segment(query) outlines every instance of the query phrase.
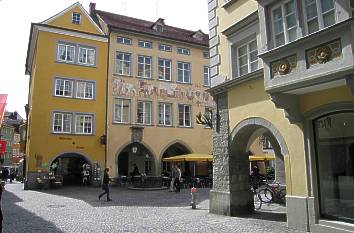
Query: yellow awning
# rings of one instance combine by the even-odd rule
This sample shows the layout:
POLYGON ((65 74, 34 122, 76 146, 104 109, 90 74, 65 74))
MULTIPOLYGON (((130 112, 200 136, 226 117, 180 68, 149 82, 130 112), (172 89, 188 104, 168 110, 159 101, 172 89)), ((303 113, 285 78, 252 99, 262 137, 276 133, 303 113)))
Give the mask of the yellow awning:
POLYGON ((207 154, 200 154, 192 153, 194 154, 189 154, 181 155, 165 158, 163 158, 163 161, 170 162, 180 162, 189 161, 200 162, 205 161, 203 162, 209 161, 213 161, 213 155, 207 154))
POLYGON ((249 156, 249 161, 262 161, 271 160, 275 160, 275 155, 271 154, 262 154, 260 155, 253 155, 249 156))

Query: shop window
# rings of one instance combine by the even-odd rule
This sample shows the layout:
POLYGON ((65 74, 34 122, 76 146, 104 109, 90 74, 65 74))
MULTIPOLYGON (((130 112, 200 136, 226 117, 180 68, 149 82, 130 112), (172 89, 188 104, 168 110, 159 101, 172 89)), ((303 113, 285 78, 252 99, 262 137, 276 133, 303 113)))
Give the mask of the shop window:
POLYGON ((342 112, 324 116, 315 120, 314 121, 315 142, 318 185, 320 212, 321 218, 332 220, 338 220, 351 223, 354 223, 354 136, 354 112, 342 112))

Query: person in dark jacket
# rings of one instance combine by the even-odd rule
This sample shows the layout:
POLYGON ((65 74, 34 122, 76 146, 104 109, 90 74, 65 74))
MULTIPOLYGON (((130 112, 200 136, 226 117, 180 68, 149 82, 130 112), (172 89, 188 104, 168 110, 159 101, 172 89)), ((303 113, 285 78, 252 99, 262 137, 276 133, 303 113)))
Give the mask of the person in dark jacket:
POLYGON ((1 181, 0 188, 0 233, 2 233, 3 223, 2 225, 3 220, 3 216, 1 206, 1 202, 2 194, 5 189, 4 186, 5 186, 5 182, 3 181, 1 181))
POLYGON ((109 168, 106 168, 104 171, 103 181, 102 184, 102 189, 105 191, 98 196, 99 200, 100 200, 100 199, 103 195, 107 194, 107 201, 112 201, 112 199, 110 199, 109 194, 109 176, 108 171, 109 173, 109 168))

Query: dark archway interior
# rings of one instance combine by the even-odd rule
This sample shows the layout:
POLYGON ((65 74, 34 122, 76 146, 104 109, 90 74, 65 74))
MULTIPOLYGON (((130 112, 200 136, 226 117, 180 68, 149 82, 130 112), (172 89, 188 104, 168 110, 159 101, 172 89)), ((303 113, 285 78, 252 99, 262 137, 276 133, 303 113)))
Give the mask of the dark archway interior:
MULTIPOLYGON (((165 158, 166 158, 179 155, 187 154, 191 153, 186 147, 179 143, 175 143, 167 148, 163 154, 162 159, 165 158)), ((171 166, 172 164, 168 162, 165 162, 161 161, 161 170, 163 174, 163 175, 168 176, 168 173, 171 172, 171 166)), ((182 171, 186 176, 191 174, 191 168, 190 170, 191 165, 190 162, 186 162, 181 165, 184 167, 180 167, 182 171)))
POLYGON ((154 162, 153 155, 143 144, 139 143, 132 143, 128 145, 119 153, 118 158, 118 175, 121 176, 128 176, 132 173, 134 168, 134 164, 136 164, 140 173, 145 173, 148 175, 153 175, 154 167, 154 162))
POLYGON ((83 156, 79 154, 71 153, 67 153, 58 157, 52 162, 51 166, 51 168, 54 163, 58 164, 56 169, 55 174, 63 177, 63 185, 81 185, 82 183, 82 177, 83 165, 85 164, 89 164, 91 168, 91 166, 90 162, 83 156))

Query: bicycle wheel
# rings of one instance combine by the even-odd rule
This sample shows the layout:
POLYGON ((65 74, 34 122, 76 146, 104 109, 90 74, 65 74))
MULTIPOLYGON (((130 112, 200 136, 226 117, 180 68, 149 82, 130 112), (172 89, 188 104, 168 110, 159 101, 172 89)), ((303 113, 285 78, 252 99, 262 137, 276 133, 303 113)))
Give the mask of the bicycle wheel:
POLYGON ((286 205, 286 189, 280 189, 277 195, 277 196, 279 200, 280 204, 286 205))
POLYGON ((258 193, 256 191, 254 194, 254 209, 257 210, 261 209, 262 204, 262 200, 260 198, 258 193))
POLYGON ((259 188, 261 189, 257 189, 259 190, 257 191, 262 202, 267 203, 268 203, 272 202, 273 198, 273 192, 268 188, 259 188))

